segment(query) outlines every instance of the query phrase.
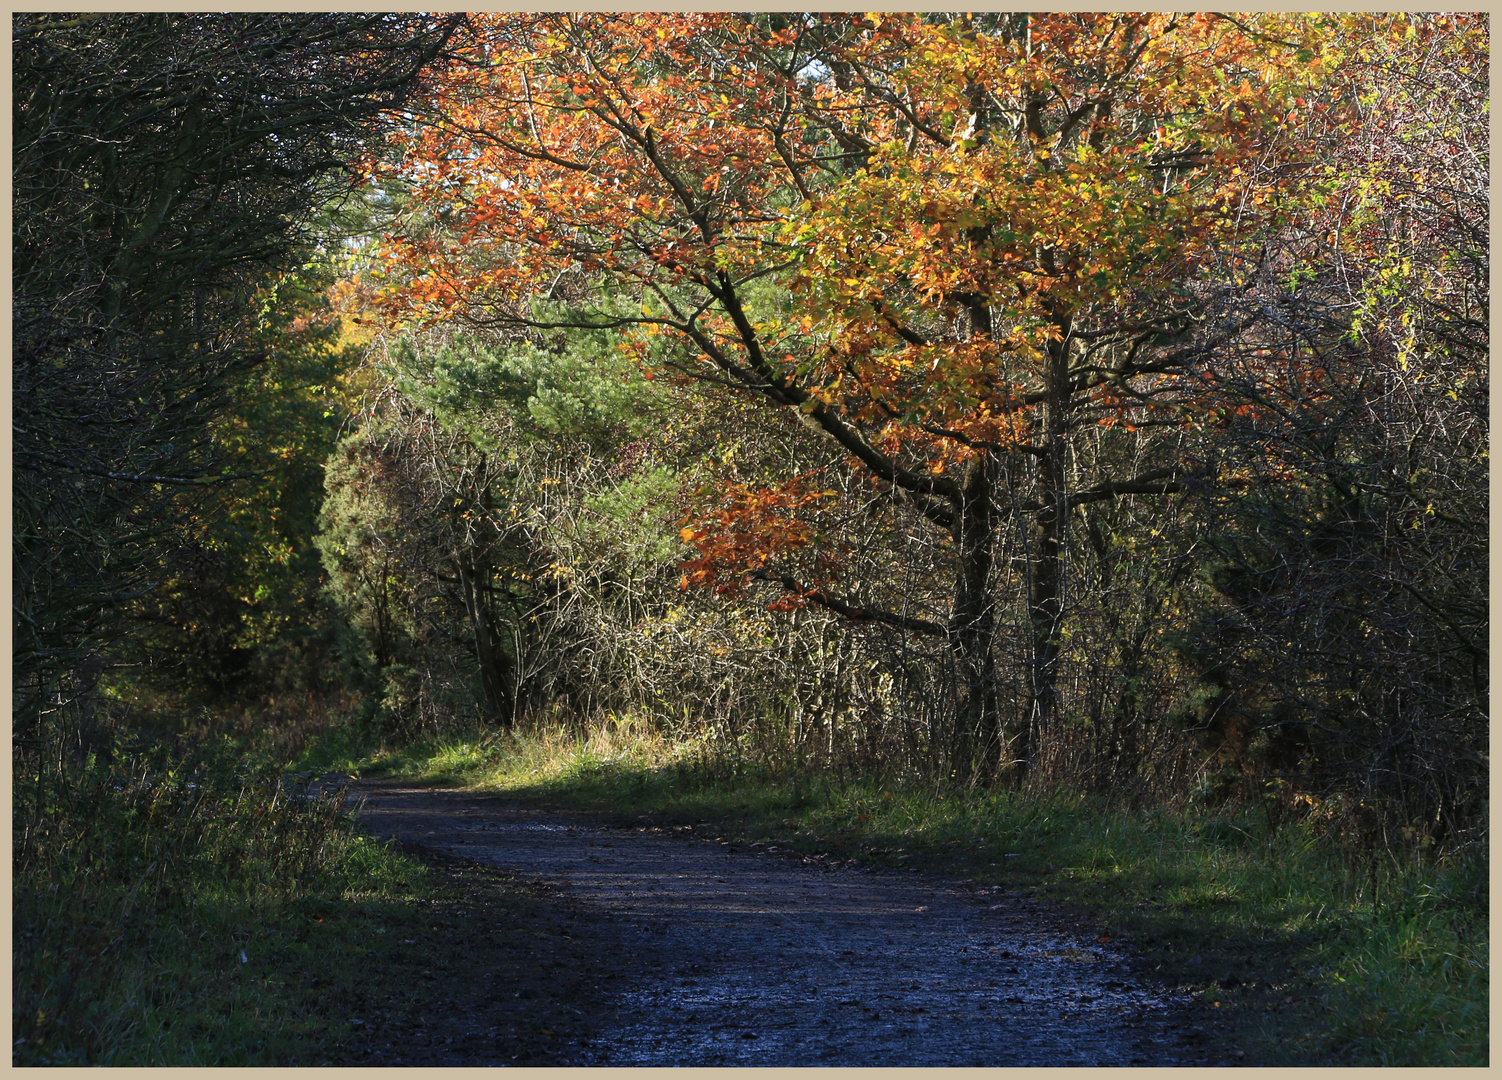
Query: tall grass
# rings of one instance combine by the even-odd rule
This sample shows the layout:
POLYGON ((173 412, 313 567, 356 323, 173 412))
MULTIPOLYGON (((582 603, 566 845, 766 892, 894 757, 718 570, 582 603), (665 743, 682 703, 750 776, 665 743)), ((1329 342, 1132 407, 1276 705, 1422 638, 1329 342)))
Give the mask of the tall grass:
POLYGON ((160 748, 106 763, 94 759, 74 768, 41 806, 28 806, 28 831, 16 838, 13 908, 13 1060, 18 1065, 237 1065, 291 1061, 320 1037, 323 1009, 300 988, 289 988, 277 962, 307 942, 309 904, 338 902, 349 895, 400 897, 422 888, 423 869, 359 834, 339 795, 304 798, 289 792, 273 771, 248 771, 226 754, 173 759, 160 748))

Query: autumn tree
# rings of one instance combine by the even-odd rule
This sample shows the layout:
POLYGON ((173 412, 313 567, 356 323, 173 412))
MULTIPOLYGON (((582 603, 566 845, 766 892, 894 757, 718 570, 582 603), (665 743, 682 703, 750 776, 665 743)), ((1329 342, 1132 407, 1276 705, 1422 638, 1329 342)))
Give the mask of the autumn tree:
POLYGON ((430 81, 376 176, 412 193, 414 212, 390 230, 386 251, 393 319, 461 319, 483 326, 611 326, 632 332, 631 349, 653 368, 726 384, 784 411, 837 447, 851 468, 946 538, 954 571, 948 602, 931 619, 889 608, 839 582, 837 559, 804 560, 814 531, 799 524, 826 496, 795 483, 753 492, 687 527, 689 581, 731 591, 756 578, 781 586, 783 607, 822 605, 851 619, 944 640, 961 674, 954 759, 959 772, 1030 760, 1029 736, 1057 711, 1061 551, 1071 514, 1095 502, 1178 491, 1189 466, 1169 454, 1120 476, 1070 477, 1068 444, 1082 422, 1163 422, 1139 416, 1190 356, 1182 341, 1195 319, 1191 283, 1210 240, 1266 210, 1272 189, 1245 191, 1247 165, 1288 153, 1278 129, 1331 62, 1317 18, 1083 14, 946 19, 905 16, 755 17, 700 15, 505 15, 479 21, 474 51, 430 81), (995 591, 1001 570, 1018 570, 1030 628, 1028 706, 1004 724, 994 691, 995 591), (996 567, 998 531, 1025 522, 1027 545, 1019 567, 996 567))

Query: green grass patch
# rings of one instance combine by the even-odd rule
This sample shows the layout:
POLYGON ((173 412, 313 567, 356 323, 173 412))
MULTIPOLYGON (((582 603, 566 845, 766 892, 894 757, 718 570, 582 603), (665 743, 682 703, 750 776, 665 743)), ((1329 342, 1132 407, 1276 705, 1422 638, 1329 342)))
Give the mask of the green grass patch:
POLYGON ((771 771, 702 754, 702 743, 670 743, 645 724, 627 719, 580 737, 561 731, 435 739, 396 750, 321 746, 303 763, 500 791, 554 807, 588 810, 633 821, 709 823, 729 838, 771 842, 823 856, 940 873, 1045 897, 1087 910, 1104 933, 1129 940, 1157 976, 1194 994, 1257 1064, 1485 1065, 1488 1057, 1487 888, 1485 864, 1356 862, 1306 822, 1270 828, 1263 812, 1128 812, 1062 793, 1043 800, 1005 791, 963 790, 771 771))
POLYGON ((238 775, 225 761, 164 762, 158 755, 77 769, 17 843, 13 898, 13 1061, 19 1065, 185 1066, 320 1063, 346 1030, 345 1003, 329 991, 357 972, 390 924, 408 916, 430 891, 429 873, 421 864, 360 834, 337 797, 308 799, 289 794, 274 774, 238 775))

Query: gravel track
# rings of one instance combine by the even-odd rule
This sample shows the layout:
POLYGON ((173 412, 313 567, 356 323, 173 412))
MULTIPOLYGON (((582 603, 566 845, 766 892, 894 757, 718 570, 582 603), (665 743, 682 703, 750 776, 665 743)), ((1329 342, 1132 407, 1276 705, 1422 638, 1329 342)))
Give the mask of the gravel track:
POLYGON ((602 991, 603 1004, 572 1056, 579 1065, 1094 1066, 1098 1065, 1222 1065, 1203 1032, 1186 1019, 1187 999, 1154 985, 1135 970, 1131 954, 1058 910, 1020 896, 912 873, 821 862, 769 847, 729 843, 691 827, 665 829, 611 825, 494 796, 364 780, 351 789, 363 802, 360 819, 373 833, 511 872, 563 892, 626 974, 602 991))

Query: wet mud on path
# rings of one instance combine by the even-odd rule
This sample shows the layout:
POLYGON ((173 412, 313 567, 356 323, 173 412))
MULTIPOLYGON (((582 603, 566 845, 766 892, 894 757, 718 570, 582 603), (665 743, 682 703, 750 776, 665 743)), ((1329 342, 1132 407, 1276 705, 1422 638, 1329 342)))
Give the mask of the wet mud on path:
POLYGON ((548 891, 571 913, 568 948, 537 960, 538 969, 587 983, 571 1011, 579 1021, 550 1063, 611 1066, 684 1065, 995 1066, 1214 1065, 1227 1063, 1204 1031, 1187 1019, 1186 1001, 1136 972, 1131 955, 1059 911, 1020 896, 912 873, 816 862, 769 847, 734 844, 695 828, 624 827, 482 794, 365 780, 352 786, 352 797, 363 799, 362 822, 373 833, 451 860, 493 868, 548 891))

